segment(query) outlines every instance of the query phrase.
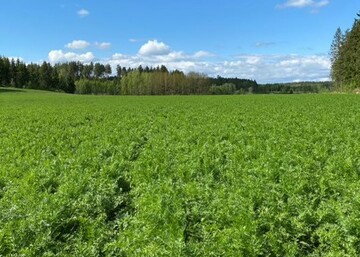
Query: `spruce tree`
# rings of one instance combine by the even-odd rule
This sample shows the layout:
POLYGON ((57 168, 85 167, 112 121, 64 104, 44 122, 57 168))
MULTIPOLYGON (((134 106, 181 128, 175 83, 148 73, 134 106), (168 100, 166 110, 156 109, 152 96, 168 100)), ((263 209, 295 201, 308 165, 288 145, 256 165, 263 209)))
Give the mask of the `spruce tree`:
POLYGON ((354 23, 350 31, 346 33, 341 36, 338 28, 334 38, 333 43, 331 46, 332 76, 333 80, 342 87, 346 86, 347 89, 353 89, 360 86, 360 23, 359 19, 355 19, 354 23))

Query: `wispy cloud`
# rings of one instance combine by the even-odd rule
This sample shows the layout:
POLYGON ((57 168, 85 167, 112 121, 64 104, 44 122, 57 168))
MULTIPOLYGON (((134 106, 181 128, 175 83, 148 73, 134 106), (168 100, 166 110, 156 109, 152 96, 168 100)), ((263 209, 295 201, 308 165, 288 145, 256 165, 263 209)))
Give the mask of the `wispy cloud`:
POLYGON ((111 43, 109 42, 95 42, 95 46, 98 48, 103 50, 108 49, 111 47, 111 43))
POLYGON ((323 1, 319 1, 315 3, 314 2, 314 7, 315 7, 319 8, 324 7, 330 4, 330 0, 321 0, 323 1))
POLYGON ((201 50, 199 51, 194 54, 193 55, 194 58, 201 58, 214 57, 215 55, 211 53, 206 51, 201 50))
POLYGON ((80 9, 77 13, 79 17, 85 17, 91 14, 90 13, 88 10, 84 9, 80 9))
POLYGON ((73 40, 73 41, 65 45, 66 48, 75 49, 83 49, 87 48, 90 44, 89 42, 82 40, 73 40))
POLYGON ((273 42, 256 42, 254 45, 254 47, 259 48, 264 48, 269 47, 275 45, 275 43, 273 42))
POLYGON ((330 4, 330 0, 317 0, 319 1, 311 0, 289 0, 285 2, 285 3, 277 5, 277 8, 304 8, 306 7, 315 8, 315 9, 324 7, 330 4))

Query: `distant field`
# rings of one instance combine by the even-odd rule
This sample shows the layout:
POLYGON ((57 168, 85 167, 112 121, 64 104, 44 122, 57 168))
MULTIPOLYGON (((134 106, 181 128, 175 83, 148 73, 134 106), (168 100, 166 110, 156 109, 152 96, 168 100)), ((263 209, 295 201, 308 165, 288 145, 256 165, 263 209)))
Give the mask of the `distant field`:
POLYGON ((22 90, 15 91, 0 89, 0 256, 228 256, 360 256, 360 96, 332 94, 308 95, 187 96, 136 97, 84 96, 22 90))

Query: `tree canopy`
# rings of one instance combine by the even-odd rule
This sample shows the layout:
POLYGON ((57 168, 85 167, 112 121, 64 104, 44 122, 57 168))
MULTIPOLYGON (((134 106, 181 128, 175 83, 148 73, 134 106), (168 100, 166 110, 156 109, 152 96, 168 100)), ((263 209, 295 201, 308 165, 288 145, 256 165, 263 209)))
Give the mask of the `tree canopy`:
POLYGON ((249 92, 251 88, 257 88, 257 83, 253 80, 234 78, 223 78, 219 76, 216 78, 210 78, 203 74, 192 72, 185 74, 184 72, 177 70, 170 71, 165 65, 154 67, 143 66, 141 65, 136 68, 128 68, 117 65, 116 70, 116 75, 112 75, 112 68, 109 64, 95 63, 84 64, 80 62, 71 62, 52 65, 46 61, 41 64, 26 64, 19 59, 15 60, 4 57, 0 57, 0 86, 6 86, 23 88, 60 91, 68 93, 89 94, 153 95, 192 94, 212 94, 215 92, 221 94, 237 93, 235 91, 249 92), (235 85, 229 88, 227 84, 235 85))
POLYGON ((331 56, 331 60, 332 68, 331 72, 332 78, 340 88, 345 89, 352 89, 360 87, 360 19, 360 14, 357 14, 357 18, 355 18, 352 28, 348 30, 343 33, 340 28, 337 29, 332 43, 330 52, 331 56))

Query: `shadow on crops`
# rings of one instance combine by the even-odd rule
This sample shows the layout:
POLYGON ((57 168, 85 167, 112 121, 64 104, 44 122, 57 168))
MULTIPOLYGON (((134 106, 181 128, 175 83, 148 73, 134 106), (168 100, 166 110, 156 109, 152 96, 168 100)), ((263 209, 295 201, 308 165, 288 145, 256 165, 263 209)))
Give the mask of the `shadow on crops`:
POLYGON ((16 88, 4 88, 0 87, 0 93, 26 93, 26 91, 22 89, 16 88))
POLYGON ((105 204, 106 221, 110 222, 116 220, 116 219, 120 219, 125 216, 133 213, 132 200, 130 195, 131 187, 130 182, 123 178, 124 177, 119 177, 116 182, 116 188, 115 193, 116 197, 115 197, 109 201, 108 200, 106 206, 105 204))

